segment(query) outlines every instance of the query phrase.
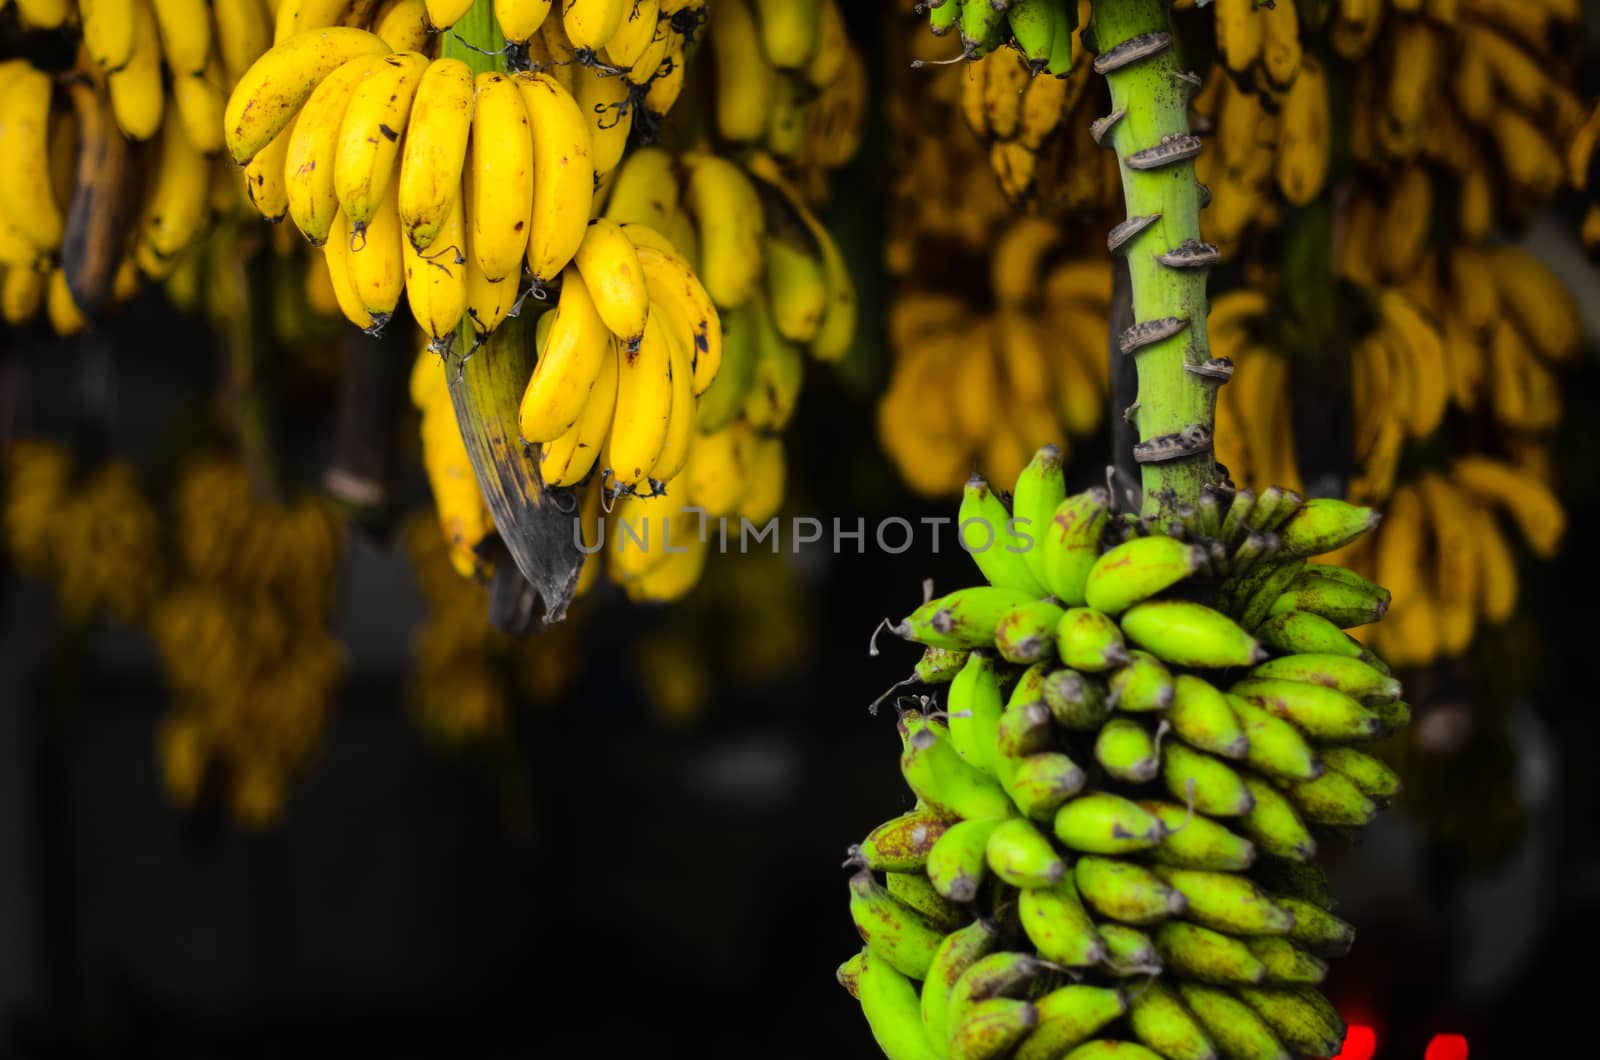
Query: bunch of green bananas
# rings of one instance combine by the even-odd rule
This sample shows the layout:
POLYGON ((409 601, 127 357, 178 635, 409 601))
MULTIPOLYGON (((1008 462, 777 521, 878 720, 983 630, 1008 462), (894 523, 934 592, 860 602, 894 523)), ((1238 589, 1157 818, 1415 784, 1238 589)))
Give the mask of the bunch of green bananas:
POLYGON ((171 799, 188 807, 218 787, 237 819, 253 827, 269 824, 279 816, 290 778, 307 763, 316 750, 344 662, 343 651, 327 629, 335 598, 342 530, 323 504, 310 496, 291 504, 259 500, 241 460, 207 455, 193 459, 181 474, 171 518, 180 565, 149 613, 148 626, 175 697, 159 745, 163 776, 171 799))
POLYGON ((1080 6, 1077 0, 923 0, 918 6, 919 11, 926 14, 929 29, 935 36, 944 36, 954 31, 960 39, 963 59, 978 60, 1008 45, 1025 57, 1034 72, 1063 77, 1071 71, 1077 44, 1075 33, 1080 23, 1080 6))
POLYGON ((1208 492, 1164 526, 1110 513, 1106 490, 1066 495, 1058 451, 1041 449, 1019 477, 1009 506, 979 478, 968 485, 959 516, 964 544, 989 582, 928 600, 892 629, 926 648, 910 682, 947 685, 941 710, 926 696, 899 717, 902 774, 918 800, 915 809, 878 826, 851 850, 851 915, 866 947, 840 969, 884 1052, 894 1060, 942 1057, 1276 1057, 1337 1054, 1345 1026, 1319 991, 1327 959, 1349 949, 1354 929, 1333 915, 1324 877, 1311 863, 1319 834, 1364 826, 1398 787, 1393 772, 1358 746, 1406 722, 1409 712, 1385 663, 1343 631, 1381 618, 1390 594, 1345 568, 1309 560, 1353 543, 1377 522, 1373 511, 1334 500, 1303 501, 1290 490, 1208 492))
POLYGON ((137 470, 126 460, 114 459, 90 469, 77 469, 70 454, 56 443, 40 439, 22 439, 12 443, 4 454, 4 546, 20 574, 50 581, 63 616, 71 624, 81 624, 102 613, 123 624, 142 619, 161 585, 163 560, 160 524, 142 490, 137 470))
POLYGON ((995 241, 990 261, 988 291, 906 292, 897 299, 890 315, 890 342, 894 355, 889 385, 879 407, 879 438, 910 487, 934 496, 956 493, 973 465, 1000 482, 1015 478, 1035 448, 1055 438, 1091 436, 1102 427, 1109 384, 1107 341, 1112 268, 1102 256, 1073 257, 1064 228, 1047 220, 1024 218, 1006 227, 995 241), (971 301, 986 294, 992 308, 985 310, 971 301))

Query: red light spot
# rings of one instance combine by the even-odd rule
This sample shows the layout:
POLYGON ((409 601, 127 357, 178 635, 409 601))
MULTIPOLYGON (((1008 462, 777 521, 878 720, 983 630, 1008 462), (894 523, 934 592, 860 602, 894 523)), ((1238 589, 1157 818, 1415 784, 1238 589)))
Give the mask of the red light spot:
MULTIPOLYGON (((1370 1060, 1375 1055, 1377 1040, 1373 1028, 1363 1025, 1349 1025, 1343 1049, 1333 1060, 1370 1060)), ((1435 1060, 1431 1056, 1427 1060, 1435 1060)))
POLYGON ((1424 1060, 1468 1060, 1468 1041, 1464 1036, 1456 1034, 1437 1034, 1430 1040, 1424 1055, 1424 1060))

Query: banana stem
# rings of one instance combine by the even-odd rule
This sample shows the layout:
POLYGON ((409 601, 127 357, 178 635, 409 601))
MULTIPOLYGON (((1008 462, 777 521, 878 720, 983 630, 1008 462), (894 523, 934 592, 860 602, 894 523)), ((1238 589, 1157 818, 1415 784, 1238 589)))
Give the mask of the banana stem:
POLYGON ((1200 146, 1188 129, 1188 103, 1199 79, 1182 69, 1165 0, 1112 0, 1095 6, 1092 26, 1098 50, 1094 68, 1107 76, 1113 111, 1094 125, 1096 138, 1117 150, 1128 218, 1111 231, 1108 246, 1128 260, 1135 324, 1113 338, 1123 355, 1135 358, 1138 380, 1137 403, 1126 413, 1139 431, 1134 454, 1141 468, 1144 516, 1169 516, 1180 506, 1197 504, 1202 487, 1217 478, 1212 449, 1216 389, 1231 372, 1231 366, 1211 361, 1206 333, 1206 274, 1217 253, 1199 240, 1200 190, 1192 161, 1200 146))
POLYGON ((474 4, 462 18, 444 33, 441 49, 441 57, 454 58, 466 63, 475 74, 507 70, 506 42, 493 11, 493 0, 475 0, 474 4))

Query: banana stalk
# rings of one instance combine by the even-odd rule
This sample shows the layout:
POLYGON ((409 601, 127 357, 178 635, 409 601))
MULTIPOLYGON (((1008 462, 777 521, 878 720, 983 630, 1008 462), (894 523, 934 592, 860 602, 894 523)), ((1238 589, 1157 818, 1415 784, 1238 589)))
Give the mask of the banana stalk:
POLYGON ((1211 361, 1206 333, 1206 276, 1217 250, 1201 242, 1199 228, 1200 191, 1192 163, 1201 143, 1188 129, 1188 102, 1199 80, 1181 66, 1164 0, 1115 0, 1096 5, 1092 27, 1098 48, 1094 69, 1108 78, 1113 110, 1091 128, 1096 139, 1118 153, 1128 217, 1107 237, 1110 251, 1126 257, 1132 286, 1135 323, 1117 336, 1121 355, 1136 359, 1139 398, 1127 414, 1139 431, 1134 453, 1141 470, 1146 517, 1170 516, 1178 506, 1196 504, 1203 486, 1217 478, 1212 448, 1216 389, 1231 375, 1231 365, 1211 361))
MULTIPOLYGON (((583 559, 572 530, 578 507, 571 490, 547 490, 538 471, 538 449, 522 442, 518 418, 521 399, 536 360, 533 315, 509 318, 479 345, 470 322, 464 321, 453 352, 446 356, 442 370, 447 372, 453 407, 477 479, 501 539, 526 584, 518 585, 503 569, 497 569, 495 594, 500 604, 491 609, 491 620, 512 632, 527 632, 562 620, 573 597, 583 559), (534 594, 542 605, 542 615, 535 615, 534 594)), ((493 12, 492 0, 477 0, 467 14, 446 31, 441 54, 463 60, 476 73, 505 69, 505 42, 493 12)))

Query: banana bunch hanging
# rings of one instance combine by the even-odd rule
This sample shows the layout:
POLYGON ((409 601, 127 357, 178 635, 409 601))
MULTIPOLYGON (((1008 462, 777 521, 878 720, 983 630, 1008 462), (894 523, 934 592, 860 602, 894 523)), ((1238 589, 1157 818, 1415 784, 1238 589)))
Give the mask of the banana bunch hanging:
POLYGON ((1105 489, 1067 494, 1056 449, 1038 452, 1019 476, 1009 504, 978 476, 967 487, 958 517, 964 541, 987 582, 931 598, 890 629, 925 649, 907 685, 928 686, 899 713, 900 769, 917 806, 876 826, 849 850, 850 915, 865 947, 839 967, 839 982, 857 998, 880 1049, 894 1060, 1010 1056, 1022 1060, 1157 1060, 1164 1057, 1335 1056, 1344 1042, 1344 1022, 1319 990, 1331 959, 1350 950, 1355 929, 1334 915, 1326 879, 1314 862, 1319 837, 1365 826, 1399 789, 1396 774, 1363 748, 1410 717, 1388 665, 1344 631, 1382 618, 1390 593, 1342 566, 1313 559, 1357 542, 1377 521, 1370 510, 1331 500, 1304 502, 1290 490, 1206 492, 1165 527, 1109 512, 1105 489))
POLYGON ((317 499, 307 497, 290 504, 257 499, 243 463, 226 457, 201 457, 190 462, 179 482, 172 515, 179 563, 175 576, 150 612, 149 627, 175 700, 162 729, 158 747, 164 782, 174 803, 187 808, 217 790, 238 820, 253 827, 272 823, 281 812, 289 781, 315 754, 344 662, 343 651, 328 631, 342 546, 340 525, 317 499))
POLYGON ((974 465, 991 477, 1016 476, 1033 450, 1052 439, 1093 435, 1103 424, 1109 386, 1108 327, 1112 268, 1103 256, 1076 257, 1061 227, 1040 219, 1021 219, 1003 231, 988 262, 990 309, 973 301, 982 291, 942 292, 911 290, 898 297, 890 316, 890 342, 894 356, 888 388, 879 406, 879 438, 910 487, 934 497, 958 492, 974 465))

